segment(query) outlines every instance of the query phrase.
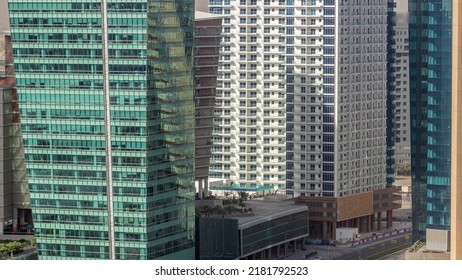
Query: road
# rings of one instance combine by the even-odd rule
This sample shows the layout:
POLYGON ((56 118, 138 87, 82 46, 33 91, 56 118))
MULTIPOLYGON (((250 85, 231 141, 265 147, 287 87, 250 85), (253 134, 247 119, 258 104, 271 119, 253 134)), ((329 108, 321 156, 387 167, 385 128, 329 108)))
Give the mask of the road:
POLYGON ((336 260, 359 260, 366 259, 369 257, 391 249, 405 245, 412 246, 412 240, 409 234, 393 238, 388 239, 381 241, 375 242, 372 244, 358 246, 354 252, 349 253, 333 258, 336 260))
POLYGON ((405 258, 405 253, 407 249, 404 249, 399 251, 386 256, 381 258, 378 259, 380 260, 404 260, 405 258))

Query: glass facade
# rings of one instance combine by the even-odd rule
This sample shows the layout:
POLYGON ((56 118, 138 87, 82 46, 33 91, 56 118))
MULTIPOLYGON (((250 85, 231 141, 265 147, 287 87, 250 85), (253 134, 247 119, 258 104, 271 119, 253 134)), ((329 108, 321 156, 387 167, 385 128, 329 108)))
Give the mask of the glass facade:
POLYGON ((196 253, 197 251, 196 260, 233 260, 239 258, 240 254, 238 243, 240 244, 239 240, 238 219, 213 218, 205 217, 207 218, 197 217, 196 224, 196 230, 197 234, 196 239, 196 253))
POLYGON ((412 190, 413 212, 413 227, 414 240, 425 239, 425 228, 448 230, 450 225, 450 146, 451 132, 450 128, 451 116, 451 57, 452 36, 451 32, 452 16, 452 0, 432 0, 423 1, 409 0, 410 23, 409 27, 410 45, 411 133, 412 190))
POLYGON ((242 240, 239 249, 243 256, 269 247, 274 244, 281 243, 291 239, 303 237, 307 234, 308 223, 306 211, 292 214, 288 218, 287 216, 278 218, 253 225, 240 230, 240 237, 242 240))
MULTIPOLYGON (((257 207, 258 215, 251 217, 237 217, 221 218, 201 217, 197 219, 198 259, 205 260, 228 260, 247 257, 258 252, 266 251, 271 248, 272 249, 285 243, 306 238, 308 235, 308 230, 309 226, 307 217, 308 212, 305 210, 289 213, 279 214, 274 208, 270 211, 258 208, 258 204, 250 204, 254 207, 257 207)), ((286 211, 294 206, 291 205, 271 205, 282 212, 286 211)), ((267 202, 266 205, 271 204, 267 202)))
POLYGON ((335 169, 336 169, 334 161, 335 155, 335 118, 335 82, 336 78, 335 73, 335 21, 336 23, 335 12, 336 7, 334 1, 324 1, 323 18, 324 27, 323 32, 323 103, 322 122, 323 126, 322 133, 322 142, 323 146, 322 161, 322 197, 332 197, 336 194, 334 192, 335 180, 335 169))
POLYGON ((194 259, 194 166, 193 39, 194 1, 162 0, 102 1, 98 0, 72 1, 68 0, 52 1, 12 0, 9 4, 11 28, 13 43, 27 167, 34 222, 40 259, 194 259))

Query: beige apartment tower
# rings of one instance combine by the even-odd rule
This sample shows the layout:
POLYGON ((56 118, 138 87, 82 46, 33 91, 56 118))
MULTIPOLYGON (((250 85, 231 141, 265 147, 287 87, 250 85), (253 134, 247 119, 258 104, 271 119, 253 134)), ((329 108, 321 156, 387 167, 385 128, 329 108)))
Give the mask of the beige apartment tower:
POLYGON ((459 1, 453 1, 453 42, 452 51, 453 55, 452 62, 452 124, 451 169, 451 260, 462 260, 462 82, 461 78, 462 72, 462 3, 459 1))
POLYGON ((29 193, 28 191, 22 140, 22 135, 15 83, 15 75, 13 63, 13 54, 10 34, 6 26, 0 25, 0 57, 0 235, 16 233, 24 229, 26 225, 32 224, 32 218, 29 193))

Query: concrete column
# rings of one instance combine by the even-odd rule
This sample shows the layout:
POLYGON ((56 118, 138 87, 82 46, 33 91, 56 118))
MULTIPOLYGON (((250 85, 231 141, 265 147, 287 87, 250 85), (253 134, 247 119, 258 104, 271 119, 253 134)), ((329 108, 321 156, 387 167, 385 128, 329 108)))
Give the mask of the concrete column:
POLYGON ((323 223, 323 239, 328 239, 328 231, 327 233, 328 229, 327 223, 325 220, 323 223))
POLYGON ((391 228, 393 225, 393 221, 392 210, 388 210, 387 213, 387 228, 391 228))
POLYGON ((13 232, 16 232, 20 230, 17 228, 18 218, 18 210, 15 206, 13 209, 13 232))
POLYGON ((0 235, 2 235, 4 230, 3 225, 3 220, 1 220, 0 223, 0 235))
POLYGON ((367 218, 367 232, 371 232, 372 230, 372 220, 371 215, 368 215, 367 218))
POLYGON ((276 258, 279 259, 280 255, 280 245, 277 245, 276 248, 276 258))
POLYGON ((287 247, 288 245, 286 241, 283 245, 284 245, 284 258, 288 257, 287 256, 288 247, 287 249, 287 247))
POLYGON ((357 229, 358 227, 358 232, 360 232, 361 226, 361 219, 360 218, 356 218, 355 221, 357 229))
POLYGON ((382 218, 381 212, 378 212, 377 215, 378 216, 377 219, 378 223, 377 228, 377 230, 381 230, 382 218))
POLYGON ((266 250, 266 259, 270 260, 272 258, 271 253, 271 249, 272 248, 266 250))
POLYGON ((208 179, 204 179, 204 185, 205 197, 209 196, 209 190, 208 183, 208 179))
POLYGON ((21 224, 25 224, 26 223, 25 218, 25 211, 22 209, 18 209, 18 210, 20 214, 20 222, 21 224))
POLYGON ((336 232, 337 224, 338 223, 334 222, 332 224, 332 240, 336 240, 336 232))
POLYGON ((199 199, 203 199, 203 195, 202 184, 202 179, 199 179, 198 182, 198 197, 199 199))

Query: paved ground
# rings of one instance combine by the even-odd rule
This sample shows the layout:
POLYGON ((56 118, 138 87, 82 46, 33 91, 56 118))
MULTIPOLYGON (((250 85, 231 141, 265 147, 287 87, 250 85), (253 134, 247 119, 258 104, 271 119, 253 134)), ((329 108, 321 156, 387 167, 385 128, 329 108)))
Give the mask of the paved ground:
MULTIPOLYGON (((411 186, 411 176, 396 176, 395 179, 395 185, 401 186, 405 188, 410 186, 411 186)), ((403 189, 405 190, 407 189, 403 189)))
POLYGON ((380 260, 404 260, 405 258, 405 253, 407 249, 404 249, 399 251, 386 256, 381 258, 378 259, 380 260))
MULTIPOLYGON (((398 234, 397 231, 402 231, 411 227, 411 223, 406 221, 395 221, 392 228, 386 229, 385 223, 383 223, 381 231, 377 231, 361 234, 364 243, 357 245, 347 244, 349 245, 340 245, 335 247, 322 245, 307 245, 307 250, 296 253, 287 257, 286 259, 293 260, 300 260, 305 259, 305 255, 315 251, 317 252, 316 256, 323 259, 346 260, 352 260, 365 259, 368 257, 387 250, 407 244, 411 245, 411 232, 405 232, 398 234), (377 239, 370 240, 372 237, 377 239)), ((314 259, 313 255, 310 259, 314 259)))
POLYGON ((342 255, 332 259, 341 260, 362 260, 367 258, 378 254, 391 249, 400 247, 405 245, 409 248, 412 244, 411 234, 407 233, 400 236, 391 237, 383 240, 372 242, 372 243, 360 246, 357 246, 355 251, 347 254, 342 255))
MULTIPOLYGON (((391 249, 405 245, 412 246, 412 240, 410 232, 396 236, 392 236, 382 239, 365 244, 353 247, 339 247, 315 245, 308 246, 306 251, 296 253, 286 258, 290 260, 300 260, 305 259, 305 255, 315 251, 318 253, 309 259, 315 259, 315 257, 320 257, 325 260, 361 260, 366 259, 369 257, 391 249)), ((401 255, 390 255, 388 259, 404 259, 404 250, 401 255)))

